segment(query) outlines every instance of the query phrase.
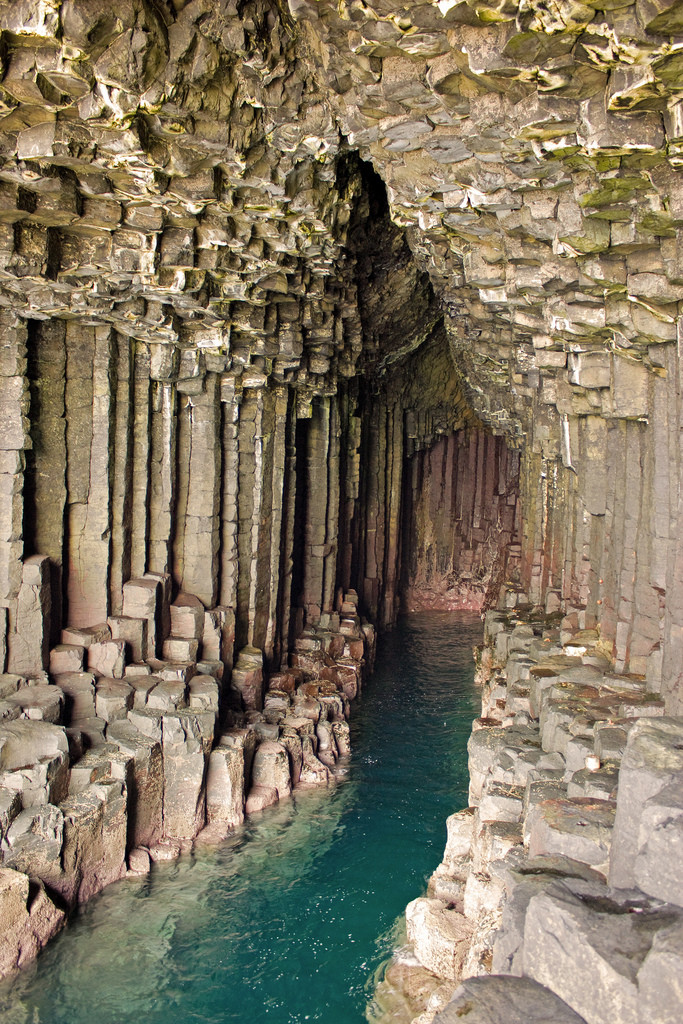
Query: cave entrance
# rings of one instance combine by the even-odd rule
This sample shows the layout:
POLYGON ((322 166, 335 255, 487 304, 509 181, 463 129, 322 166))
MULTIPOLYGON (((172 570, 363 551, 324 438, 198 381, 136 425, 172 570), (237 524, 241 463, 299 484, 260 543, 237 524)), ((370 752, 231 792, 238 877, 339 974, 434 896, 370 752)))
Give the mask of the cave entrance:
MULTIPOLYGON (((355 528, 348 531, 355 540, 354 577, 364 610, 382 628, 392 625, 400 611, 481 609, 497 605, 503 583, 516 581, 521 563, 521 518, 519 498, 520 451, 509 447, 504 436, 494 432, 474 411, 467 379, 428 272, 406 232, 392 221, 385 185, 371 166, 356 159, 353 170, 363 181, 349 231, 349 251, 354 262, 363 344, 358 376, 353 383, 361 426, 359 488, 355 528)), ((339 529, 346 529, 343 515, 339 529)))

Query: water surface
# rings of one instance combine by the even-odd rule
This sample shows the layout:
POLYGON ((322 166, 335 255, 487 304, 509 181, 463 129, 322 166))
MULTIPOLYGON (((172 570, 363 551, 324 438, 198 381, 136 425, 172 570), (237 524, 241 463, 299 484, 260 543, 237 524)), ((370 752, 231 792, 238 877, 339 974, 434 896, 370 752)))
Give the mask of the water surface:
POLYGON ((0 987, 0 1020, 5 1024, 253 1024, 263 1020, 277 1024, 324 1020, 328 1024, 362 1024, 372 974, 393 950, 395 921, 410 900, 421 894, 444 849, 446 816, 467 804, 466 741, 479 703, 473 687, 472 645, 481 639, 481 624, 475 615, 431 612, 408 616, 389 634, 380 638, 376 669, 352 713, 352 754, 330 789, 305 792, 254 817, 218 848, 202 848, 171 864, 157 864, 148 878, 118 882, 85 906, 33 966, 0 987))

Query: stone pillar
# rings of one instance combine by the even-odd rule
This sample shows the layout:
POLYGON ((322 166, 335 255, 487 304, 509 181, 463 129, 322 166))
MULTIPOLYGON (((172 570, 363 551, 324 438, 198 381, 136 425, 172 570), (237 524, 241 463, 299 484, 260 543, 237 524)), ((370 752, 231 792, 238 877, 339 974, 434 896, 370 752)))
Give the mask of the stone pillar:
POLYGON ((87 327, 70 322, 67 326, 67 378, 66 382, 68 522, 68 548, 69 570, 67 581, 68 621, 71 626, 86 626, 105 621, 108 615, 110 542, 110 467, 113 414, 111 333, 108 327, 87 327))
POLYGON ((9 630, 13 631, 16 602, 22 580, 23 537, 22 532, 24 471, 25 467, 24 450, 31 447, 28 418, 30 399, 26 370, 26 348, 27 332, 25 324, 17 318, 3 311, 0 315, 0 606, 9 607, 9 630))
POLYGON ((31 398, 31 428, 32 450, 27 456, 24 521, 25 551, 48 555, 50 559, 52 642, 59 643, 62 623, 62 573, 64 550, 64 529, 66 496, 66 422, 65 418, 66 326, 64 320, 55 319, 44 321, 29 321, 29 371, 31 398))
POLYGON ((112 512, 110 590, 110 606, 114 616, 122 613, 122 585, 131 577, 131 549, 133 422, 134 418, 133 401, 133 351, 134 345, 128 337, 115 333, 113 343, 115 348, 116 368, 115 418, 113 427, 114 449, 114 460, 112 478, 112 512))
POLYGON ((239 466, 238 428, 241 395, 236 392, 235 379, 232 375, 224 374, 220 383, 220 395, 222 411, 222 478, 220 538, 220 605, 235 609, 237 602, 238 559, 237 541, 239 466))
POLYGON ((170 570, 172 558, 172 537, 174 514, 176 467, 176 432, 177 424, 175 384, 167 381, 155 381, 152 386, 152 419, 150 465, 149 532, 148 570, 162 574, 170 570))
POLYGON ((399 403, 393 402, 387 406, 386 481, 386 535, 382 605, 379 617, 379 625, 388 625, 394 623, 398 610, 397 582, 399 578, 401 549, 400 542, 401 538, 403 453, 403 416, 399 403))
POLYGON ((323 580, 321 604, 322 611, 328 613, 334 611, 335 592, 337 581, 338 543, 338 531, 340 511, 340 450, 341 428, 337 396, 330 401, 329 418, 329 435, 327 465, 328 490, 325 530, 325 544, 323 560, 323 580))
POLYGON ((210 373, 205 376, 203 393, 182 395, 178 438, 179 468, 174 551, 174 575, 181 590, 195 595, 209 608, 216 605, 218 597, 218 566, 221 450, 220 445, 220 405, 217 375, 210 373))
POLYGON ((50 565, 48 556, 35 555, 24 559, 22 581, 17 600, 13 631, 9 638, 8 667, 10 672, 30 678, 40 677, 49 666, 50 626, 50 565))
POLYGON ((147 569, 149 526, 148 512, 149 506, 148 490, 149 486, 151 392, 150 371, 150 355, 148 347, 141 343, 136 343, 134 353, 133 396, 133 441, 131 487, 130 573, 132 577, 141 577, 147 569))
POLYGON ((261 497, 261 482, 256 471, 256 435, 260 430, 262 407, 261 389, 250 389, 243 394, 240 407, 238 429, 238 474, 237 507, 238 522, 236 539, 238 558, 236 597, 236 621, 235 644, 237 650, 249 644, 253 633, 253 613, 252 598, 255 588, 253 576, 253 563, 255 540, 253 530, 258 521, 261 497))
MULTIPOLYGON (((278 387, 275 391, 275 414, 272 461, 270 555, 270 581, 268 605, 268 613, 263 650, 266 657, 275 667, 283 653, 282 636, 283 624, 281 620, 283 611, 282 604, 283 583, 286 575, 288 557, 285 536, 285 525, 287 521, 287 505, 288 497, 286 479, 288 470, 287 451, 287 442, 289 418, 289 395, 287 387, 278 387)), ((285 628, 284 635, 286 642, 287 632, 285 628)))

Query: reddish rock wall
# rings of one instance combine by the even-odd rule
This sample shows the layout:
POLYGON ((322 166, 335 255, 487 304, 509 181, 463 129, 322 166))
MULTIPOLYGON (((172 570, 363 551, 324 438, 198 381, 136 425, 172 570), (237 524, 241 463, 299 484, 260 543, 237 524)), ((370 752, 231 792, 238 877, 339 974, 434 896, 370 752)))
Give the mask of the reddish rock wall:
POLYGON ((402 600, 406 610, 477 608, 498 605, 504 583, 519 580, 521 511, 518 498, 519 454, 508 449, 503 438, 494 436, 479 429, 469 429, 440 439, 428 449, 419 451, 409 460, 406 488, 407 507, 404 519, 404 552, 402 600))

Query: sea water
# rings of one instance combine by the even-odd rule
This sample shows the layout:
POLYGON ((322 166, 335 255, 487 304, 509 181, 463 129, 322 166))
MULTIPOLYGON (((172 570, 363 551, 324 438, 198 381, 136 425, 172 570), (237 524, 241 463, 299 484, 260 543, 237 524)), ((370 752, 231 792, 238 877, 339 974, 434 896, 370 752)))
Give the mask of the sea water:
POLYGON ((337 768, 335 781, 327 789, 297 792, 293 798, 256 815, 219 847, 202 847, 175 862, 155 864, 149 876, 117 882, 87 904, 29 968, 0 986, 1 1024, 258 1024, 296 1024, 319 1020, 331 1024, 362 1024, 374 974, 391 953, 405 905, 422 893, 444 850, 446 816, 467 805, 466 741, 479 703, 473 684, 472 645, 481 639, 481 621, 472 615, 435 612, 406 616, 395 629, 379 639, 376 668, 351 712, 352 755, 337 768))

